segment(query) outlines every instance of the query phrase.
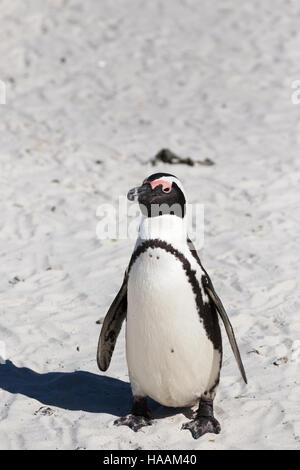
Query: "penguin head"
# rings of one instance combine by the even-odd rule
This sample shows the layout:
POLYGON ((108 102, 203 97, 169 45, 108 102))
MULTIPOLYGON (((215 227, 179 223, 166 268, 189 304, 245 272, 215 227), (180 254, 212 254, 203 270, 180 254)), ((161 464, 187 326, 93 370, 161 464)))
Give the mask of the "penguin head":
POLYGON ((141 186, 131 189, 126 196, 131 201, 137 200, 139 204, 142 214, 147 217, 154 217, 166 215, 174 215, 182 218, 185 216, 186 204, 186 200, 183 188, 181 182, 176 176, 166 173, 155 173, 146 178, 143 182, 141 186))

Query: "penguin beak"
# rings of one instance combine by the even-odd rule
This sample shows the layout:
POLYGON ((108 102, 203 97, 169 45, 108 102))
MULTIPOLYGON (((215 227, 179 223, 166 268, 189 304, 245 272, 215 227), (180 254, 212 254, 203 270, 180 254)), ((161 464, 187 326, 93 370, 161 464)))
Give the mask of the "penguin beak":
POLYGON ((140 196, 146 196, 147 194, 151 195, 150 194, 152 191, 151 185, 148 183, 144 183, 142 186, 138 187, 136 187, 130 190, 127 195, 128 200, 133 201, 134 201, 138 200, 140 196))
POLYGON ((137 199, 138 195, 138 189, 140 188, 136 187, 132 189, 128 192, 127 197, 128 200, 133 201, 137 199))

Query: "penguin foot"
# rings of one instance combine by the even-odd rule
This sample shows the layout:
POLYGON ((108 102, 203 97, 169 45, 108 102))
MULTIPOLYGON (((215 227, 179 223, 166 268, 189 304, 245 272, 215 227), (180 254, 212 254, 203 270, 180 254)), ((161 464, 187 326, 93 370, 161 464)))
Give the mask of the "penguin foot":
POLYGON ((213 399, 201 398, 199 404, 198 410, 193 415, 193 419, 187 423, 183 424, 182 429, 189 429, 194 439, 197 439, 203 435, 207 433, 212 433, 219 434, 221 430, 221 427, 218 421, 215 419, 213 411, 213 399))
POLYGON ((136 432, 143 427, 151 425, 151 414, 147 407, 147 397, 138 396, 134 396, 133 401, 131 413, 114 421, 114 425, 120 426, 121 425, 126 425, 130 427, 134 432, 136 432))
POLYGON ((221 430, 221 427, 218 421, 214 417, 208 416, 200 416, 182 425, 182 429, 186 429, 190 430, 193 438, 196 439, 207 433, 212 433, 219 434, 221 430))
POLYGON ((118 419, 114 421, 114 425, 118 426, 122 425, 126 425, 130 427, 134 432, 136 432, 143 427, 146 426, 152 425, 151 421, 150 419, 146 417, 133 414, 132 414, 127 415, 127 416, 119 418, 118 419))

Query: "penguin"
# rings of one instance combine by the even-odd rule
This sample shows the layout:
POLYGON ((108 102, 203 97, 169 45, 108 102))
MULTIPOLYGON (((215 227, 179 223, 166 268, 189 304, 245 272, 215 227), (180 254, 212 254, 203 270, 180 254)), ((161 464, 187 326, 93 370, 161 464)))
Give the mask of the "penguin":
POLYGON ((191 420, 183 424, 182 428, 190 431, 193 438, 197 439, 206 433, 220 433, 221 427, 214 415, 213 404, 219 383, 222 363, 222 341, 219 316, 223 322, 243 380, 247 383, 246 375, 231 323, 220 299, 207 272, 204 268, 187 232, 186 197, 182 183, 176 176, 168 173, 155 173, 145 179, 141 186, 131 189, 127 196, 130 201, 138 200, 142 215, 135 247, 124 276, 122 285, 106 315, 99 338, 97 353, 97 362, 101 372, 108 369, 119 332, 126 317, 126 357, 133 398, 131 411, 128 415, 117 419, 115 425, 128 425, 134 432, 153 423, 147 404, 148 397, 167 407, 198 407, 191 420))

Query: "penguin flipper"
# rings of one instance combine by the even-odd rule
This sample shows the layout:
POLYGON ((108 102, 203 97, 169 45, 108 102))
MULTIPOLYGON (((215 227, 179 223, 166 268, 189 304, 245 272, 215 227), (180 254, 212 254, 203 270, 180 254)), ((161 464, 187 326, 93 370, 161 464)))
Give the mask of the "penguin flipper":
POLYGON ((239 349, 237 344, 232 326, 224 307, 220 299, 216 293, 211 283, 210 287, 206 286, 205 285, 205 289, 210 299, 214 304, 224 324, 231 347, 237 363, 243 379, 247 385, 247 379, 246 375, 240 354, 239 349))
POLYGON ((120 289, 109 309, 105 317, 102 327, 98 343, 97 356, 97 363, 100 370, 105 371, 108 369, 118 336, 127 313, 127 272, 125 272, 124 280, 120 289))
POLYGON ((213 285, 209 276, 203 266, 194 245, 189 237, 187 239, 187 243, 192 254, 201 268, 206 275, 201 278, 204 284, 204 288, 210 299, 215 306, 224 324, 230 344, 236 360, 243 379, 247 385, 247 380, 246 375, 240 354, 232 326, 224 307, 220 299, 216 293, 213 285))

